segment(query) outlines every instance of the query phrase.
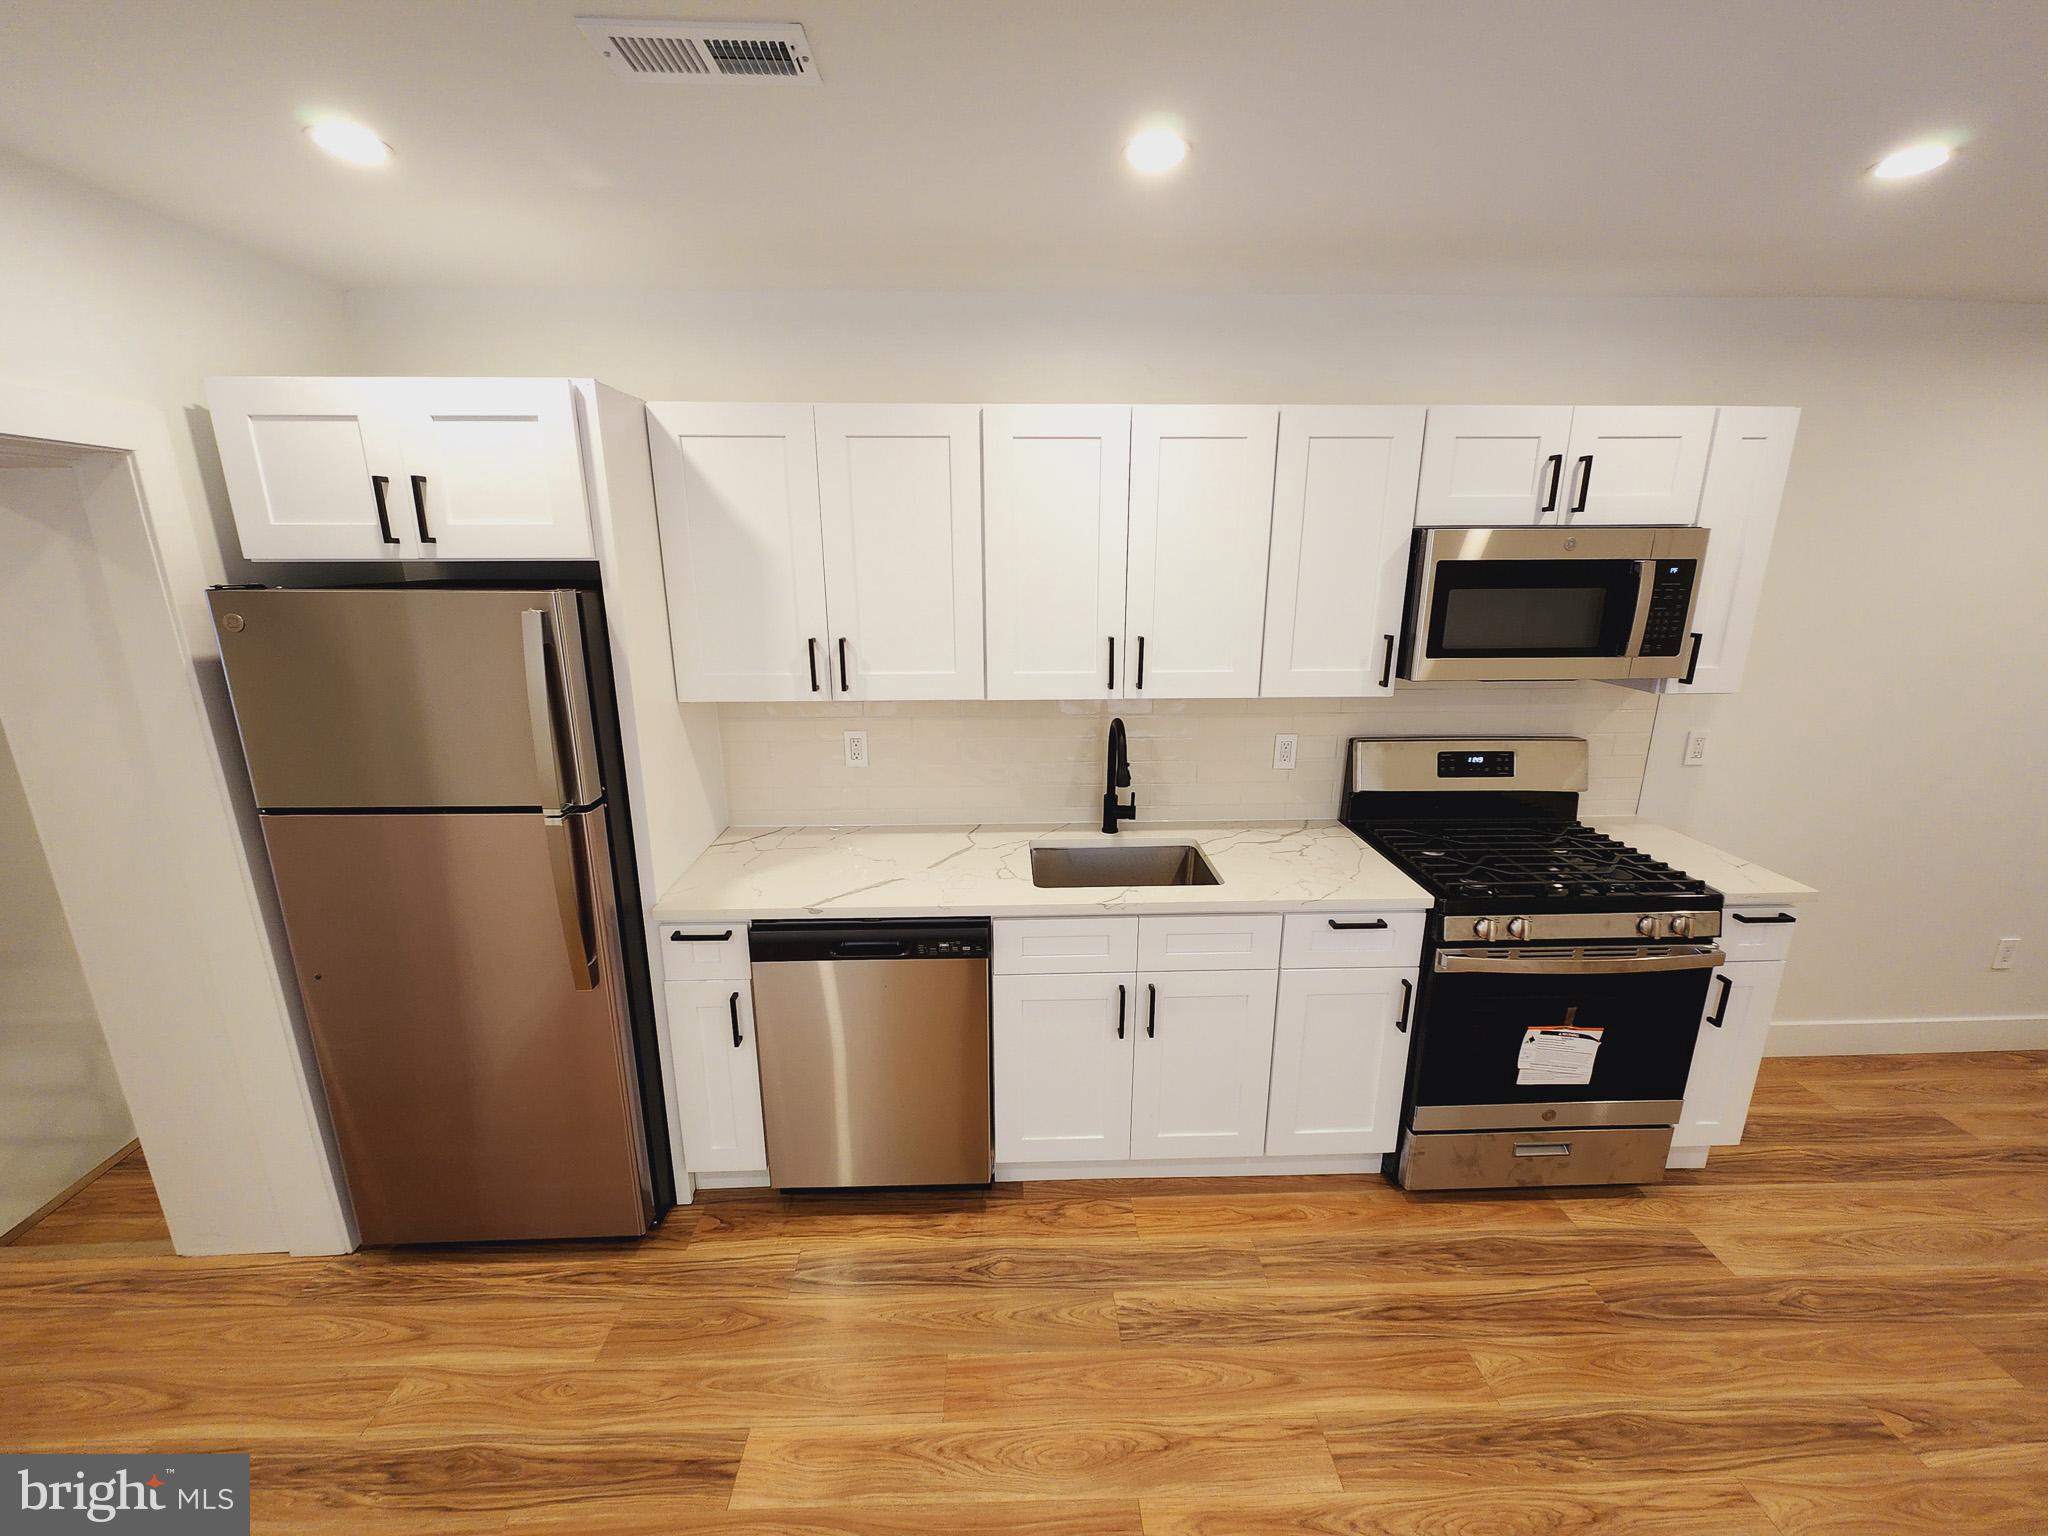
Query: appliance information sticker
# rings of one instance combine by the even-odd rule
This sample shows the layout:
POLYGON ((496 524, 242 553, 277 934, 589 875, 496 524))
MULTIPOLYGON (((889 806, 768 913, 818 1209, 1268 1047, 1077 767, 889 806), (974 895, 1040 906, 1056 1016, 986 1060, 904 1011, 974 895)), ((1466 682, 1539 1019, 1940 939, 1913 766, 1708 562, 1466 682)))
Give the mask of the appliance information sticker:
POLYGON ((1517 1061, 1517 1085, 1577 1085, 1590 1083, 1603 1034, 1602 1027, 1559 1026, 1532 1026, 1525 1030, 1517 1061))

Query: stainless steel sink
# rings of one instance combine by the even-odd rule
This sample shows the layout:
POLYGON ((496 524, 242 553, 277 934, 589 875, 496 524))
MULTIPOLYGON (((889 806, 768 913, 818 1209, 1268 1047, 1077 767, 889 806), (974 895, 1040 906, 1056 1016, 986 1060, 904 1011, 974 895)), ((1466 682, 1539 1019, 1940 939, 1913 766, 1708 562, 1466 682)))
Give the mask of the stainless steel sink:
POLYGON ((1032 883, 1039 888, 1197 886, 1216 885, 1220 881, 1198 847, 1182 844, 1137 844, 1031 847, 1032 883))

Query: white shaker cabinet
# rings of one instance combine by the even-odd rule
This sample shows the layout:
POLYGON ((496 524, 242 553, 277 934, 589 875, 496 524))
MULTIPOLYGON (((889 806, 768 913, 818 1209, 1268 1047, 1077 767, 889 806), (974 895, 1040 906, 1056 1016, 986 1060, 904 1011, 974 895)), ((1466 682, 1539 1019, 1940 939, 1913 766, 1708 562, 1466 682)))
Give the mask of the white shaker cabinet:
POLYGON ((984 533, 988 697, 998 699, 1097 699, 1122 696, 1129 663, 1124 637, 1131 419, 1128 406, 989 406, 982 410, 984 533))
POLYGON ((742 978, 667 982, 664 986, 671 1059, 676 1072, 678 1100, 686 1165, 692 1174, 766 1172, 767 1161, 750 983, 742 978))
POLYGON ((417 551, 394 519, 395 485, 403 486, 404 435, 389 395, 372 379, 228 377, 207 380, 207 397, 226 485, 243 553, 249 560, 374 560, 406 558, 417 551))
POLYGON ((830 653, 813 413, 808 405, 659 403, 647 407, 658 521, 678 694, 685 701, 827 700, 833 697, 836 660, 830 653))
POLYGON ((1673 1137, 1674 1148, 1737 1144, 1741 1139, 1784 970, 1782 960, 1725 964, 1710 981, 1705 1013, 1700 1026, 1678 1126, 1673 1137))
POLYGON ((1122 692, 1126 697, 1247 698, 1258 695, 1278 413, 1274 407, 1216 406, 1141 406, 1132 415, 1126 624, 1128 659, 1122 692))
POLYGON ((1266 697, 1359 697, 1391 694, 1422 452, 1425 412, 1419 407, 1283 407, 1280 415, 1259 695, 1266 697))
POLYGON ((1137 977, 1127 972, 1080 974, 999 974, 992 979, 992 1050, 996 1160, 1001 1164, 1123 1160, 1130 1157, 1137 977))
POLYGON ((1716 413, 1714 407, 1578 407, 1572 411, 1570 436, 1557 521, 1567 525, 1691 525, 1696 522, 1716 413))
POLYGON ((566 379, 448 379, 398 381, 399 423, 405 437, 405 482, 396 517, 408 524, 423 557, 441 560, 589 559, 594 557, 574 393, 566 379))
POLYGON ((1556 520, 1562 497, 1564 464, 1572 425, 1571 407, 1487 406, 1430 406, 1413 523, 1417 526, 1530 526, 1556 520))
POLYGON ((1274 970, 1144 972, 1139 977, 1141 1018, 1132 1086, 1130 1155, 1136 1159, 1257 1157, 1264 1153, 1277 976, 1274 970))
POLYGON ((979 414, 975 407, 900 405, 821 405, 816 408, 817 455, 832 682, 839 698, 890 700, 977 699, 984 697, 983 652, 981 461, 979 414))
POLYGON ((1388 1153, 1396 1148, 1412 1011, 1413 973, 1391 968, 1289 969, 1281 971, 1272 1058, 1271 1091, 1264 1150, 1269 1156, 1388 1153))
POLYGON ((1669 679, 1662 684, 1665 692, 1734 692, 1740 688, 1786 482, 1800 411, 1792 407, 1721 407, 1699 507, 1698 525, 1709 530, 1709 545, 1691 623, 1698 644, 1689 680, 1669 679))

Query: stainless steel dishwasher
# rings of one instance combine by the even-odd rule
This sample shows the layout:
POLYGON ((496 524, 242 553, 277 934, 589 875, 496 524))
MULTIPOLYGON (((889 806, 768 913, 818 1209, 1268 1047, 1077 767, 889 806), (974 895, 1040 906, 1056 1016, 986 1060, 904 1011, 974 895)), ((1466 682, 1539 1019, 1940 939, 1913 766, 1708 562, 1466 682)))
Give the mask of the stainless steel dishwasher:
POLYGON ((992 929, 987 919, 755 922, 750 929, 756 1033, 771 1185, 780 1188, 984 1184, 992 1178, 989 961, 992 929))

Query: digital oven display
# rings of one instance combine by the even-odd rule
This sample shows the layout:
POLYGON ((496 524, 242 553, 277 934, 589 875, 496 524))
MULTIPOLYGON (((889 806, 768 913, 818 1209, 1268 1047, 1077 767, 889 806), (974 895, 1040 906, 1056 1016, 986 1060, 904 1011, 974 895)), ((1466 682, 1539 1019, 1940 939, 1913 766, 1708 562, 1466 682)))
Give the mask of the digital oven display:
POLYGON ((1442 752, 1437 753, 1438 778, 1513 777, 1515 753, 1511 750, 1494 751, 1442 752))

